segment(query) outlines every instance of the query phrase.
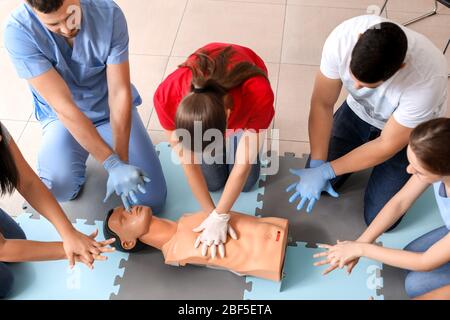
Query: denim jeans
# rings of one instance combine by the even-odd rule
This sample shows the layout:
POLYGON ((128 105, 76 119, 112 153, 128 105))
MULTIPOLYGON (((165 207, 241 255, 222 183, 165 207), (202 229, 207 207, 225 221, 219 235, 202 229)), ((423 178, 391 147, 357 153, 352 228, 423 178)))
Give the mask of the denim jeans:
MULTIPOLYGON (((364 216, 367 226, 373 221, 384 206, 406 183, 410 177, 406 170, 408 162, 405 148, 386 161, 374 167, 365 191, 364 202, 364 216)), ((382 130, 372 126, 359 118, 350 108, 345 101, 335 114, 333 124, 329 148, 328 161, 333 161, 349 153, 353 150, 379 137, 382 130)), ((339 189, 350 176, 352 174, 345 174, 332 180, 332 184, 334 188, 339 189)), ((399 220, 391 229, 395 228, 401 220, 399 220)))
MULTIPOLYGON (((409 297, 414 298, 429 292, 448 285, 450 284, 450 261, 442 266, 434 270, 427 272, 408 271, 408 273, 405 282, 405 288, 409 297)), ((436 243, 446 236, 450 231, 444 226, 443 226, 428 233, 415 240, 406 247, 405 250, 415 252, 425 252, 436 243)))
MULTIPOLYGON (((225 145, 220 157, 224 158, 222 164, 219 163, 207 164, 203 161, 201 167, 202 172, 207 184, 209 191, 213 192, 221 190, 225 185, 234 166, 234 161, 231 159, 235 159, 237 148, 242 134, 235 134, 228 138, 233 141, 231 141, 229 150, 228 151, 225 145)), ((250 173, 244 186, 242 192, 250 192, 253 188, 259 179, 261 166, 259 156, 258 156, 256 164, 252 164, 250 173)))
MULTIPOLYGON (((17 223, 6 213, 0 209, 0 232, 4 238, 9 239, 27 239, 23 231, 17 223)), ((13 274, 9 267, 7 263, 0 262, 0 299, 5 298, 10 291, 13 285, 14 281, 13 274)))

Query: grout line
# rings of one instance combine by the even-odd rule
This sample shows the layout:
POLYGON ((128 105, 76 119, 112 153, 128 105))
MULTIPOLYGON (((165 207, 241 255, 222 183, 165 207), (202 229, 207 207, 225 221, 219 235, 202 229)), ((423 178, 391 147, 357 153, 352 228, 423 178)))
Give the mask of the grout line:
MULTIPOLYGON (((171 49, 167 58, 166 67, 165 65, 164 71, 160 82, 161 84, 164 80, 165 74, 167 73, 167 69, 169 65, 170 58, 173 57, 177 57, 172 55, 178 36, 179 32, 181 28, 188 5, 190 0, 186 0, 185 6, 179 23, 177 29, 172 45, 171 49)), ((151 119, 155 111, 154 105, 150 114, 150 115, 146 128, 146 130, 153 130, 149 128, 151 121, 151 119)))
MULTIPOLYGON (((362 10, 364 10, 367 8, 349 7, 340 7, 334 6, 320 5, 308 4, 304 4, 290 3, 292 4, 287 4, 288 6, 303 7, 327 8, 332 9, 362 10)), ((404 13, 407 14, 418 14, 425 13, 422 11, 410 11, 394 10, 390 10, 390 12, 404 13)), ((438 9, 438 14, 441 15, 450 15, 450 12, 444 12, 440 12, 438 9)), ((440 10, 442 11, 442 7, 441 5, 440 10)), ((431 5, 430 8, 431 10, 431 5)))
POLYGON ((216 2, 233 3, 250 4, 263 5, 282 6, 286 5, 287 4, 287 0, 284 1, 284 3, 270 2, 249 1, 230 0, 202 0, 204 1, 208 1, 218 3, 216 2))
MULTIPOLYGON (((277 87, 276 85, 276 98, 274 107, 275 111, 275 115, 276 113, 278 108, 278 104, 280 95, 279 93, 280 83, 280 79, 282 62, 283 58, 284 40, 285 33, 287 20, 287 0, 285 0, 284 11, 284 18, 282 32, 281 37, 280 56, 278 64, 277 87)), ((272 125, 272 129, 275 129, 275 121, 276 123, 275 116, 272 125)))

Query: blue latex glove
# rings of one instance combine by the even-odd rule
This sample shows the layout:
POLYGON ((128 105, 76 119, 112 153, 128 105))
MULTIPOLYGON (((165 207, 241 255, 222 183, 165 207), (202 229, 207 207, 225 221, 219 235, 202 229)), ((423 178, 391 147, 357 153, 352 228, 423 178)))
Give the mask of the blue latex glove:
POLYGON ((310 165, 311 169, 303 169, 297 170, 291 169, 290 172, 300 178, 300 181, 289 186, 286 191, 289 192, 296 191, 288 201, 292 204, 296 199, 301 198, 296 210, 302 210, 302 209, 308 200, 307 213, 311 212, 315 204, 320 198, 322 191, 328 192, 332 196, 337 198, 339 196, 333 188, 330 182, 330 180, 336 177, 334 171, 329 162, 325 163, 320 160, 311 160, 310 165))
POLYGON ((137 204, 138 200, 136 196, 136 192, 147 193, 144 184, 151 181, 140 168, 122 162, 117 154, 113 154, 107 158, 103 164, 105 170, 110 174, 107 183, 107 190, 104 202, 111 196, 114 190, 118 196, 120 196, 124 206, 127 211, 131 211, 131 204, 137 204))
POLYGON ((324 164, 325 164, 325 161, 321 160, 315 160, 311 159, 310 161, 310 165, 309 168, 315 168, 319 167, 324 164))

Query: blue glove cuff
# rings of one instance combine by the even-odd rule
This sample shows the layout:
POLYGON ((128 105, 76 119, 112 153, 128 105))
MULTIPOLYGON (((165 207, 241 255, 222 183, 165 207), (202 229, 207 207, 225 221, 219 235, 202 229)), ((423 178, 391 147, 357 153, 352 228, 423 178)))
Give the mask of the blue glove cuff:
POLYGON ((122 163, 122 162, 117 154, 114 153, 106 159, 103 163, 103 166, 105 170, 109 172, 112 169, 116 167, 122 163))
POLYGON ((336 175, 332 167, 330 162, 328 162, 324 164, 320 167, 323 175, 326 180, 330 180, 336 178, 336 175))
POLYGON ((319 167, 325 163, 325 161, 321 160, 315 160, 311 159, 310 162, 310 168, 315 168, 319 167))

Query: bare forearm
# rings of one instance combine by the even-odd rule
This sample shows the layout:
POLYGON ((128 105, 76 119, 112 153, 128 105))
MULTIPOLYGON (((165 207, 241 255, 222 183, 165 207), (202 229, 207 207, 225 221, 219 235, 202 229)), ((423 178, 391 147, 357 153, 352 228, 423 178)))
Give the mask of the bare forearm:
POLYGON ((313 101, 309 118, 309 133, 311 149, 311 158, 315 160, 321 160, 326 161, 328 156, 329 143, 330 139, 333 122, 333 106, 327 106, 313 101))
POLYGON ((228 179, 226 184, 222 195, 216 209, 218 213, 228 213, 231 209, 239 196, 240 195, 247 180, 251 169, 251 165, 247 164, 243 165, 235 165, 228 179))
POLYGON ((364 233, 360 237, 357 241, 360 242, 372 243, 376 241, 382 234, 396 223, 405 213, 408 208, 395 200, 395 196, 380 212, 374 220, 368 227, 364 233))
POLYGON ((29 80, 30 85, 35 88, 46 101, 51 105, 58 117, 64 125, 81 146, 91 154, 92 154, 97 161, 102 162, 113 153, 112 151, 99 135, 91 121, 86 117, 74 102, 69 88, 65 82, 55 69, 50 69, 48 72, 38 77, 29 80))
POLYGON ((124 163, 129 161, 129 145, 131 128, 132 118, 132 99, 130 90, 124 90, 124 91, 110 96, 109 102, 111 111, 111 123, 114 140, 114 149, 124 163))
POLYGON ((64 113, 58 113, 58 117, 64 125, 82 147, 86 150, 98 161, 102 164, 113 152, 111 149, 101 137, 92 123, 80 110, 72 110, 72 112, 66 114, 64 113))
POLYGON ((39 261, 62 260, 66 258, 62 242, 40 242, 25 240, 6 240, 0 248, 0 262, 18 262, 39 261))
POLYGON ((349 173, 359 172, 360 171, 371 168, 384 162, 401 150, 402 149, 395 149, 384 143, 379 139, 375 139, 355 149, 349 153, 331 163, 336 176, 340 176, 349 173))
POLYGON ((75 230, 72 225, 62 210, 58 203, 44 184, 40 180, 38 176, 34 172, 30 172, 31 177, 26 181, 21 182, 17 189, 19 192, 36 211, 40 213, 53 224, 60 234, 63 235, 67 232, 75 230))
POLYGON ((16 188, 19 192, 31 205, 34 208, 51 222, 57 229, 62 237, 66 232, 75 230, 72 225, 51 193, 24 159, 22 154, 13 140, 10 140, 9 147, 14 157, 14 160, 20 174, 19 182, 16 188))
POLYGON ((423 192, 427 189, 429 185, 423 182, 414 175, 405 185, 382 209, 374 220, 363 234, 357 241, 362 242, 372 243, 382 234, 397 222, 406 212, 423 192))
POLYGON ((418 253, 401 250, 386 248, 371 244, 361 244, 362 252, 362 256, 366 257, 373 260, 379 261, 385 264, 395 267, 407 270, 416 271, 424 271, 429 267, 424 263, 424 259, 422 259, 422 253, 418 253))
POLYGON ((210 213, 215 209, 215 205, 209 193, 207 185, 204 177, 200 167, 198 164, 187 164, 183 165, 186 176, 191 189, 195 197, 199 203, 203 211, 210 213))

